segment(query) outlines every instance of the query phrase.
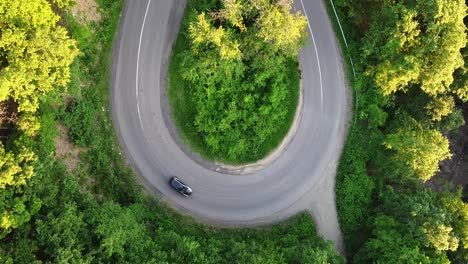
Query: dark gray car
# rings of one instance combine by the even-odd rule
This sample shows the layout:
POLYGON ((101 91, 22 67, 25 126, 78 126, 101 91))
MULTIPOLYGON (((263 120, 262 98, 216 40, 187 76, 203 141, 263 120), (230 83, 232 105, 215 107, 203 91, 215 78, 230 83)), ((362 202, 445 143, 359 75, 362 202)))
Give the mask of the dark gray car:
POLYGON ((181 181, 181 180, 174 176, 169 181, 169 185, 178 192, 186 197, 189 197, 192 193, 192 189, 187 185, 181 181))

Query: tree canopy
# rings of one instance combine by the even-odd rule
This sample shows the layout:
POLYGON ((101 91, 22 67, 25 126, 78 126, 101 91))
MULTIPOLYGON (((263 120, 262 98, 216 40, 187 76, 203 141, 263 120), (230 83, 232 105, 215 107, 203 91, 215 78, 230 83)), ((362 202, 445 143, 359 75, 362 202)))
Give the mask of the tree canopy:
POLYGON ((195 148, 207 157, 224 161, 236 163, 257 160, 263 157, 276 146, 291 124, 298 98, 299 75, 297 58, 299 49, 305 44, 307 20, 300 12, 292 13, 292 1, 272 1, 222 0, 220 6, 211 3, 189 4, 189 12, 181 30, 189 34, 181 34, 177 42, 185 46, 176 50, 170 67, 176 69, 170 71, 169 94, 177 94, 176 102, 170 100, 177 114, 184 108, 194 109, 184 113, 179 122, 185 136, 195 142, 202 141, 195 148), (181 101, 180 93, 185 95, 185 101, 181 101))
POLYGON ((464 62, 460 50, 466 46, 467 39, 465 26, 463 20, 466 15, 466 6, 464 0, 421 0, 417 1, 386 1, 379 5, 379 12, 373 12, 373 22, 363 40, 364 44, 362 48, 363 55, 363 63, 370 65, 365 72, 374 78, 376 84, 385 95, 391 95, 398 91, 406 91, 417 87, 434 99, 427 107, 429 113, 435 121, 440 120, 442 116, 446 116, 454 110, 453 98, 454 94, 462 94, 462 90, 467 88, 461 88, 456 92, 452 89, 453 77, 453 72, 463 66, 464 62))
POLYGON ((350 259, 352 263, 466 263, 468 259, 466 247, 467 205, 463 202, 460 188, 451 178, 457 159, 464 154, 453 155, 456 160, 445 160, 451 158, 450 150, 458 150, 457 129, 464 124, 463 110, 465 106, 468 92, 466 82, 467 49, 466 45, 467 11, 466 0, 402 0, 334 0, 335 6, 347 39, 347 50, 355 63, 356 77, 352 83, 357 96, 355 102, 357 111, 339 167, 336 188, 338 213, 348 253, 355 256, 350 259))
POLYGON ((70 64, 78 54, 75 41, 70 39, 65 29, 57 24, 60 18, 53 12, 49 3, 45 0, 31 0, 26 6, 23 1, 16 0, 12 1, 0 1, 0 22, 2 26, 0 40, 0 102, 13 99, 21 116, 18 122, 19 128, 29 135, 33 135, 37 129, 37 121, 34 115, 38 108, 41 97, 54 90, 65 86, 70 78, 70 64))
POLYGON ((418 190, 410 194, 399 194, 390 189, 383 194, 383 200, 373 224, 374 229, 372 238, 366 242, 355 258, 355 263, 398 263, 402 261, 406 263, 450 263, 447 253, 464 250, 468 242, 466 223, 468 219, 468 206, 460 200, 461 193, 453 194, 445 193, 437 194, 428 190, 418 190))
POLYGON ((394 151, 395 153, 393 157, 397 162, 407 165, 412 173, 423 182, 424 182, 432 178, 439 169, 439 165, 440 161, 451 157, 448 139, 435 129, 428 129, 419 124, 413 119, 407 118, 395 133, 389 133, 384 140, 383 144, 386 148, 394 151))
MULTIPOLYGON (((58 25, 60 18, 52 9, 51 4, 45 0, 32 0, 27 2, 16 0, 0 0, 0 122, 0 126, 3 132, 0 141, 0 202, 0 237, 8 233, 10 229, 28 221, 34 209, 28 208, 28 199, 34 204, 32 197, 27 197, 23 189, 28 181, 34 174, 34 162, 38 159, 31 146, 31 141, 39 129, 39 122, 37 115, 40 101, 50 94, 58 91, 66 86, 70 78, 70 65, 78 53, 76 42, 69 37, 65 28, 58 25), (16 136, 9 141, 9 135, 16 131, 16 136)), ((61 6, 71 2, 60 0, 56 3, 61 6)))

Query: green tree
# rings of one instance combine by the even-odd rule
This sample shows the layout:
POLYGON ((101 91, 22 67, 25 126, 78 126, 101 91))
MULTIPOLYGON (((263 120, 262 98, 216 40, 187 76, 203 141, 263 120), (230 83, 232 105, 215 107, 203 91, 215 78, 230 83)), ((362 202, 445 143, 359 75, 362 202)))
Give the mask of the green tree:
POLYGON ((18 104, 18 110, 20 114, 19 127, 29 135, 33 135, 38 130, 36 117, 34 115, 38 108, 41 97, 59 87, 63 87, 68 83, 70 76, 69 66, 78 54, 75 41, 69 38, 65 29, 57 24, 59 16, 54 13, 49 3, 45 0, 32 0, 26 5, 21 0, 0 0, 1 23, 0 33, 0 66, 0 102, 12 99, 18 104))
MULTIPOLYGON (((69 38, 65 29, 58 25, 59 16, 55 14, 49 2, 45 0, 32 0, 27 2, 16 0, 0 0, 0 105, 10 105, 13 110, 7 111, 9 116, 0 118, 10 120, 7 137, 0 142, 0 236, 5 236, 12 229, 24 224, 39 210, 41 202, 33 195, 28 182, 35 172, 37 157, 33 150, 33 138, 40 128, 40 119, 36 117, 40 102, 49 94, 57 91, 68 83, 70 76, 69 66, 78 54, 75 41, 69 38), (8 135, 15 131, 15 139, 8 140, 8 135), (19 116, 18 120, 12 116, 19 116)), ((64 5, 67 1, 57 1, 60 6, 64 5)))
POLYGON ((145 221, 145 208, 140 204, 136 204, 130 207, 122 207, 118 204, 109 202, 103 204, 99 207, 89 212, 90 223, 94 228, 95 234, 99 240, 99 257, 107 262, 112 262, 119 261, 133 263, 142 263, 148 261, 154 261, 151 263, 163 263, 166 257, 165 253, 161 252, 159 248, 149 235, 145 221))
POLYGON ((243 32, 247 31, 246 21, 255 21, 256 30, 255 34, 271 48, 293 57, 297 56, 299 50, 305 43, 307 35, 306 31, 307 27, 307 19, 300 11, 292 12, 292 0, 273 1, 265 0, 222 0, 224 8, 217 12, 212 13, 214 17, 226 20, 232 25, 243 32))
POLYGON ((268 5, 264 5, 260 11, 260 15, 256 22, 258 27, 260 28, 257 34, 267 43, 271 43, 274 49, 279 50, 290 56, 297 56, 300 49, 305 43, 306 36, 307 20, 302 13, 298 11, 293 14, 291 12, 293 0, 286 0, 284 1, 278 1, 268 5))
POLYGON ((438 170, 439 162, 443 160, 451 157, 448 139, 442 135, 439 131, 432 129, 428 129, 423 127, 414 120, 410 118, 407 119, 401 127, 392 133, 387 135, 383 143, 386 148, 394 152, 393 159, 399 163, 406 165, 417 178, 424 182, 433 177, 438 170))
POLYGON ((84 220, 84 216, 83 212, 80 212, 75 203, 69 203, 57 208, 56 213, 50 212, 44 219, 40 219, 36 222, 37 238, 41 247, 45 249, 43 253, 47 254, 49 259, 53 259, 59 263, 90 263, 92 259, 88 256, 85 256, 85 235, 88 231, 87 226, 84 220))
POLYGON ((234 26, 238 28, 242 31, 248 30, 247 29, 244 22, 244 16, 246 12, 243 10, 246 9, 246 5, 243 0, 222 0, 222 2, 224 6, 224 8, 219 14, 230 23, 234 26))
POLYGON ((378 215, 374 221, 374 236, 367 241, 355 258, 356 263, 450 263, 448 253, 453 254, 459 248, 463 248, 466 241, 466 229, 467 219, 466 205, 460 199, 460 194, 438 193, 419 187, 418 191, 413 189, 410 194, 398 193, 390 188, 382 193, 382 203, 378 210, 378 215))
POLYGON ((215 45, 219 50, 219 54, 221 58, 226 59, 240 59, 241 55, 241 51, 239 49, 239 45, 237 41, 232 41, 229 31, 227 31, 221 26, 216 28, 212 25, 210 20, 206 17, 205 13, 200 13, 194 22, 190 23, 189 30, 191 36, 192 42, 195 46, 195 52, 197 52, 197 47, 201 44, 207 45, 211 43, 215 45))
POLYGON ((16 228, 30 219, 31 215, 37 212, 40 202, 34 197, 29 196, 27 181, 33 176, 34 164, 37 159, 36 155, 27 146, 24 141, 16 141, 17 146, 14 151, 7 152, 0 141, 0 239, 7 234, 14 228, 16 228))
POLYGON ((378 216, 374 222, 374 237, 365 243, 364 245, 354 258, 354 263, 422 263, 449 263, 446 258, 441 261, 438 259, 427 256, 421 248, 417 240, 409 234, 401 231, 405 226, 404 224, 391 217, 385 216, 378 216))
POLYGON ((0 141, 0 191, 8 186, 17 186, 26 184, 26 180, 27 180, 33 176, 33 167, 32 163, 37 159, 34 153, 29 149, 25 146, 19 147, 19 150, 15 152, 7 152, 4 148, 2 143, 0 141))
POLYGON ((439 120, 453 111, 453 99, 449 97, 452 92, 453 74, 455 70, 463 66, 463 59, 460 51, 466 44, 466 28, 463 22, 467 9, 464 0, 447 1, 443 0, 420 0, 411 5, 408 0, 395 3, 391 1, 383 2, 377 10, 373 12, 375 22, 371 24, 370 31, 365 35, 363 48, 364 60, 370 62, 366 72, 373 77, 377 85, 386 96, 399 91, 406 91, 413 87, 417 87, 434 99, 427 107, 429 113, 434 120, 439 120))
POLYGON ((184 24, 189 34, 183 36, 188 38, 189 45, 180 53, 175 55, 180 64, 177 72, 170 75, 179 75, 184 83, 183 88, 188 97, 183 107, 174 104, 174 108, 192 108, 182 127, 189 127, 185 133, 197 143, 208 157, 233 162, 243 162, 261 158, 275 145, 270 142, 274 136, 281 137, 278 132, 284 130, 279 124, 289 125, 295 109, 299 75, 297 69, 297 55, 305 37, 306 19, 298 13, 291 15, 292 1, 265 1, 225 0, 220 7, 212 3, 210 8, 200 4, 204 8, 192 8, 193 13, 187 15, 187 20, 184 24))

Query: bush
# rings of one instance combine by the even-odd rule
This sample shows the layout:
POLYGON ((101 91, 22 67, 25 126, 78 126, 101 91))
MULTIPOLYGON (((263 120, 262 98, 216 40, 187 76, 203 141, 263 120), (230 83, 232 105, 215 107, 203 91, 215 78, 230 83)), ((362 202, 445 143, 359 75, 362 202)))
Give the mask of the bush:
POLYGON ((97 109, 95 105, 91 102, 86 100, 76 100, 71 102, 65 114, 62 115, 63 122, 69 129, 69 135, 76 145, 81 146, 81 147, 90 145, 92 143, 95 136, 96 122, 97 109))
POLYGON ((368 235, 368 221, 372 216, 373 194, 375 186, 374 180, 367 174, 367 165, 368 155, 366 145, 368 146, 366 133, 362 126, 354 126, 350 133, 342 155, 338 169, 336 187, 336 198, 338 214, 341 227, 344 237, 344 241, 349 252, 355 252, 365 240, 368 235))

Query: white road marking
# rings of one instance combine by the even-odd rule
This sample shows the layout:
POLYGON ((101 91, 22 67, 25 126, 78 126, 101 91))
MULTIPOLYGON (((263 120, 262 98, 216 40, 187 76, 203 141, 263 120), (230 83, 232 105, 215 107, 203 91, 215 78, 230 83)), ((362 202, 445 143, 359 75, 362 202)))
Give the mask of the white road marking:
POLYGON ((151 0, 149 0, 146 9, 141 29, 140 34, 138 47, 137 56, 136 75, 136 97, 137 111, 140 125, 142 130, 144 131, 143 124, 142 124, 140 108, 139 101, 139 65, 140 55, 141 43, 144 29, 148 12, 150 4, 151 4, 151 0))
POLYGON ((317 59, 319 73, 320 87, 320 92, 321 108, 321 112, 323 112, 323 86, 321 69, 319 56, 318 52, 317 47, 310 23, 308 17, 306 10, 304 6, 303 0, 300 0, 302 7, 303 10, 307 20, 308 28, 311 34, 317 59))

